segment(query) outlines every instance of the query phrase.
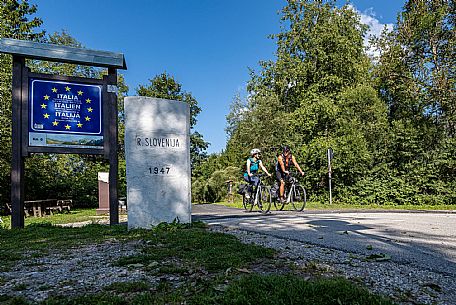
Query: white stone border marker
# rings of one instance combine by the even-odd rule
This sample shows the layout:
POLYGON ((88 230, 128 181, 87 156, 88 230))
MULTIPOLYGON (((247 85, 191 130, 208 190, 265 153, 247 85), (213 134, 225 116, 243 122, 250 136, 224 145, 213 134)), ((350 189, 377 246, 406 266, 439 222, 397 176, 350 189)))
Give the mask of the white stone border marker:
POLYGON ((191 180, 190 157, 190 112, 189 105, 183 102, 145 97, 126 97, 124 101, 125 115, 125 143, 127 188, 128 228, 150 228, 162 222, 170 222, 191 223, 191 180))

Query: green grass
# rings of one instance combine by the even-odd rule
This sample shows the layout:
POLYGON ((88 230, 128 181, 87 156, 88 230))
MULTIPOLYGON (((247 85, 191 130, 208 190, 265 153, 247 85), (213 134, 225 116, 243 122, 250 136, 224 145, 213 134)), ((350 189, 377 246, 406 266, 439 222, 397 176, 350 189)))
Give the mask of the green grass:
POLYGON ((143 292, 148 290, 152 287, 149 283, 145 282, 116 282, 104 287, 105 292, 106 291, 112 291, 118 293, 126 293, 139 292, 143 292))
POLYGON ((141 304, 145 305, 152 304, 195 304, 240 305, 249 304, 280 305, 291 304, 314 305, 338 305, 342 304, 365 305, 393 305, 394 303, 387 299, 373 294, 365 289, 361 288, 342 278, 305 280, 297 276, 289 275, 245 275, 235 278, 229 278, 222 282, 219 278, 214 282, 207 281, 196 287, 185 287, 175 288, 166 283, 159 285, 155 291, 145 291, 151 288, 145 282, 139 285, 139 289, 135 288, 135 282, 129 283, 116 283, 109 286, 109 292, 73 297, 53 297, 40 304, 52 305, 57 304, 67 305, 90 304, 141 304), (126 298, 125 293, 132 293, 126 298))
POLYGON ((316 210, 326 210, 324 209, 333 210, 342 210, 346 209, 365 210, 415 210, 422 211, 429 210, 434 211, 439 210, 443 210, 447 211, 456 210, 456 206, 448 205, 381 205, 377 204, 363 205, 351 205, 347 204, 335 203, 331 204, 327 203, 324 204, 316 202, 308 202, 305 209, 316 210))
POLYGON ((27 288, 26 284, 22 283, 18 284, 17 284, 11 288, 13 289, 11 290, 18 291, 22 291, 27 289, 27 288))
MULTIPOLYGON (((209 271, 220 271, 232 267, 242 267, 249 263, 259 259, 267 258, 272 259, 275 252, 271 249, 267 249, 256 245, 247 245, 242 243, 234 236, 221 233, 209 233, 202 223, 193 225, 194 226, 182 225, 161 225, 156 229, 152 231, 153 233, 144 237, 147 245, 143 249, 141 254, 119 259, 116 264, 120 266, 124 266, 132 264, 138 264, 148 265, 153 262, 159 261, 163 261, 170 257, 174 258, 186 265, 188 269, 197 268, 203 268, 209 271)), ((166 270, 181 274, 183 269, 178 266, 159 266, 162 274, 166 270)))
MULTIPOLYGON (((96 209, 75 209, 67 213, 63 213, 51 215, 47 215, 43 217, 25 217, 25 226, 32 224, 48 223, 55 224, 64 224, 81 222, 88 221, 95 221, 103 218, 107 218, 109 216, 96 216, 96 209)), ((7 228, 11 228, 11 216, 2 216, 2 220, 4 221, 3 227, 7 228)))
MULTIPOLYGON (((439 210, 450 211, 456 211, 456 206, 452 205, 377 205, 373 204, 369 205, 353 205, 338 203, 328 204, 330 203, 323 203, 312 201, 308 201, 306 205, 305 210, 362 210, 360 211, 367 210, 365 211, 374 210, 405 210, 428 211, 435 211, 439 210)), ((215 203, 231 207, 243 209, 242 201, 236 200, 234 203, 222 202, 215 203)), ((294 210, 290 203, 285 206, 284 210, 294 210)), ((275 210, 274 206, 272 203, 271 212, 275 210)))
POLYGON ((323 278, 307 281, 297 276, 291 275, 271 275, 265 276, 252 274, 252 275, 244 276, 230 284, 225 293, 215 297, 214 303, 210 299, 202 300, 201 304, 269 304, 273 305, 288 304, 316 305, 363 304, 380 305, 395 304, 385 298, 374 295, 342 278, 328 279, 323 278))

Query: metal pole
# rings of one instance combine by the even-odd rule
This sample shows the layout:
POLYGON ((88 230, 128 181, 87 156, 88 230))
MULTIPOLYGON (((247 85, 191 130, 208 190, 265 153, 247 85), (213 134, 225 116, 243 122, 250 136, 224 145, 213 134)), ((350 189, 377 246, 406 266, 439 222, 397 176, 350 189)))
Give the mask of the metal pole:
POLYGON ((332 194, 331 177, 331 149, 328 149, 327 151, 328 163, 328 167, 329 185, 329 190, 330 200, 330 204, 332 204, 332 194))

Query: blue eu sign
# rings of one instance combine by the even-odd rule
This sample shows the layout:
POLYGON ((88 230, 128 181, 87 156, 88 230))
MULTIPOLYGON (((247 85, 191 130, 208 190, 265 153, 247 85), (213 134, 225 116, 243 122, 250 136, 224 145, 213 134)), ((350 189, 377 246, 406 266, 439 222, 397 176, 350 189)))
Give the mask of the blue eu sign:
POLYGON ((102 115, 102 87, 98 85, 83 84, 49 80, 33 79, 29 79, 29 146, 85 147, 91 147, 102 148, 103 144, 102 115))

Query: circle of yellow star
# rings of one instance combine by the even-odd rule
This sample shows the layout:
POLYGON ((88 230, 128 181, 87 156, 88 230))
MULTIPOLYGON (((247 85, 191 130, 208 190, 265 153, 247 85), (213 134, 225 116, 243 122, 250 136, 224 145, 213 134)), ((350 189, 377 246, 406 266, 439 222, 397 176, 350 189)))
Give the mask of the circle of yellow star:
POLYGON ((46 113, 42 116, 45 116, 43 117, 47 119, 51 116, 50 115, 46 113))
POLYGON ((60 123, 56 121, 55 121, 51 123, 54 125, 52 126, 56 126, 60 123))
POLYGON ((86 116, 85 119, 86 121, 90 121, 90 117, 86 116))
POLYGON ((47 105, 43 103, 42 105, 41 103, 41 108, 44 109, 46 109, 47 105))
POLYGON ((70 87, 66 86, 65 89, 66 91, 70 91, 72 89, 70 87))
POLYGON ((56 88, 52 88, 52 92, 55 93, 57 93, 57 89, 56 88))
POLYGON ((94 110, 90 107, 86 109, 89 111, 87 112, 92 112, 94 110))
POLYGON ((86 99, 86 103, 91 103, 91 99, 87 98, 89 99, 86 99))
POLYGON ((44 96, 44 100, 49 100, 50 96, 46 95, 44 96))
POLYGON ((65 127, 68 131, 71 127, 71 126, 67 124, 66 126, 65 124, 65 127))
POLYGON ((80 90, 76 93, 78 93, 78 95, 82 95, 84 93, 80 90))
POLYGON ((83 124, 79 122, 78 122, 77 126, 78 128, 82 128, 83 124))

